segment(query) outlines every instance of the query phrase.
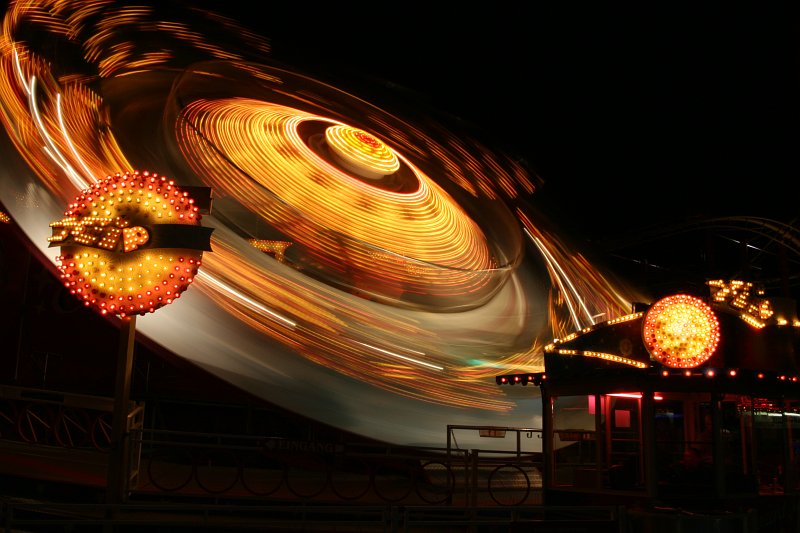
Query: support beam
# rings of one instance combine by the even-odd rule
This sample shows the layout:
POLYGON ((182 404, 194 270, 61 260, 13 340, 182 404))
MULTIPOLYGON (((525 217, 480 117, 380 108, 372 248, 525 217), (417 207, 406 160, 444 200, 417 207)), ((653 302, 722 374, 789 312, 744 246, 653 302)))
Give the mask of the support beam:
POLYGON ((136 314, 132 316, 121 318, 120 335, 118 348, 112 428, 111 449, 109 455, 107 471, 107 503, 115 504, 124 503, 127 499, 129 475, 129 453, 130 447, 129 438, 128 417, 130 410, 130 393, 135 335, 136 314))

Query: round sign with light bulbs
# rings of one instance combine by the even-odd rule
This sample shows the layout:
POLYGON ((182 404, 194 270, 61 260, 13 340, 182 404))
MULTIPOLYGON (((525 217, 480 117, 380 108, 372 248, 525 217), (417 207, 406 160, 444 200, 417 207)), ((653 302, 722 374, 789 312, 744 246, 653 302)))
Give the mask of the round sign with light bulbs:
POLYGON ((716 349, 720 339, 719 322, 715 313, 707 304, 700 299, 686 294, 677 294, 657 301, 649 308, 644 317, 642 333, 644 343, 651 356, 662 364, 672 368, 694 368, 708 361, 716 349))
POLYGON ((200 210, 189 193, 165 177, 153 173, 133 171, 109 176, 81 192, 65 212, 61 220, 50 224, 52 235, 49 239, 50 246, 61 246, 60 254, 55 258, 64 283, 71 292, 102 314, 114 314, 122 317, 150 313, 174 301, 187 289, 197 274, 204 251, 210 251, 211 229, 202 227, 200 210))

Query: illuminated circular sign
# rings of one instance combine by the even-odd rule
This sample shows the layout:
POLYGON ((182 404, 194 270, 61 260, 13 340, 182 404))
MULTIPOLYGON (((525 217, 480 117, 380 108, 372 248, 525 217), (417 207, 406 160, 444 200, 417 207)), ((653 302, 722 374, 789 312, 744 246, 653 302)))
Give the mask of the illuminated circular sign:
POLYGON ((103 314, 111 313, 121 316, 149 313, 172 302, 191 284, 201 264, 202 252, 210 249, 210 229, 201 227, 199 209, 188 193, 162 175, 134 172, 109 176, 79 194, 60 221, 51 223, 50 246, 61 246, 61 251, 56 260, 66 287, 83 301, 103 314))
POLYGON ((708 305, 698 298, 683 294, 678 294, 661 299, 652 305, 645 315, 642 334, 645 345, 650 354, 663 365, 674 368, 694 368, 704 363, 712 356, 719 342, 719 322, 714 312, 708 305))

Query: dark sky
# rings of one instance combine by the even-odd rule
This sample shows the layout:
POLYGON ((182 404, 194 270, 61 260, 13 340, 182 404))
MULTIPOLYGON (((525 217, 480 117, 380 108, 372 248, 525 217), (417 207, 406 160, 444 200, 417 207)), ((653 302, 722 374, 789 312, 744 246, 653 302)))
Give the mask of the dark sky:
POLYGON ((676 7, 596 6, 559 2, 444 3, 426 7, 420 3, 291 3, 261 8, 260 16, 245 20, 272 40, 274 56, 345 80, 370 79, 385 82, 383 98, 391 94, 390 83, 410 90, 432 105, 479 127, 493 142, 525 159, 547 181, 542 193, 556 199, 571 215, 588 208, 595 214, 589 218, 574 217, 575 224, 589 233, 607 230, 597 219, 598 211, 609 226, 645 219, 665 220, 696 215, 760 215, 786 219, 797 211, 799 118, 798 12, 777 4, 676 7))
POLYGON ((536 197, 553 205, 586 235, 608 232, 630 222, 663 221, 703 215, 757 215, 789 221, 797 214, 800 191, 800 4, 788 2, 646 2, 632 3, 558 2, 338 2, 190 0, 189 4, 227 13, 272 40, 274 58, 355 87, 368 86, 367 100, 415 99, 476 126, 491 143, 526 161, 546 182, 536 197))

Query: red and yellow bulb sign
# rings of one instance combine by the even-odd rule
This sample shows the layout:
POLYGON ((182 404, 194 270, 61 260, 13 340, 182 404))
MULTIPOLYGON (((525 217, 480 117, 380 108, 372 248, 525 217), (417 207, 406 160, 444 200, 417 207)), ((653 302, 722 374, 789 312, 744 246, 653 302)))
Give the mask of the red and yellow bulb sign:
POLYGON ((210 250, 210 229, 200 227, 201 215, 192 198, 167 178, 146 172, 111 175, 82 192, 67 209, 62 220, 50 224, 53 232, 49 246, 61 246, 61 253, 56 259, 64 284, 87 305, 104 314, 109 313, 121 316, 149 313, 172 302, 191 284, 200 266, 203 250, 210 250))
POLYGON ((643 340, 650 354, 663 365, 674 368, 694 368, 706 362, 714 354, 720 338, 718 319, 712 309, 699 298, 683 294, 678 294, 661 299, 651 306, 644 317, 643 328, 643 340))

